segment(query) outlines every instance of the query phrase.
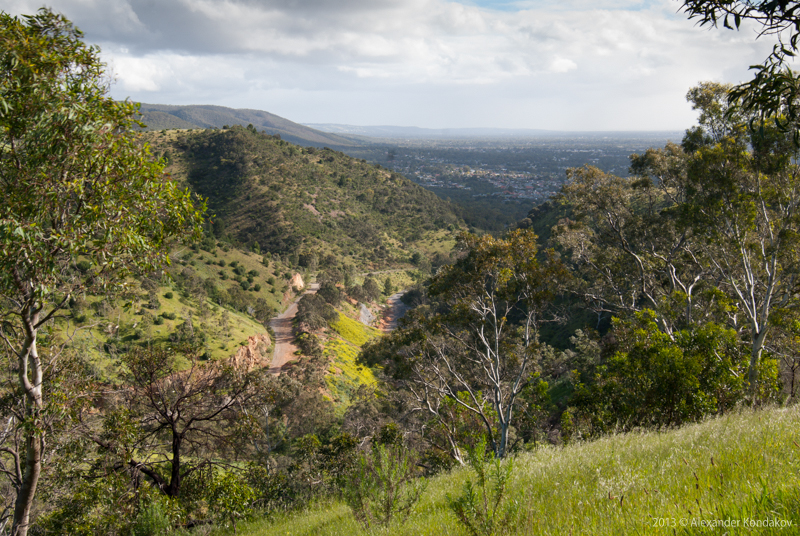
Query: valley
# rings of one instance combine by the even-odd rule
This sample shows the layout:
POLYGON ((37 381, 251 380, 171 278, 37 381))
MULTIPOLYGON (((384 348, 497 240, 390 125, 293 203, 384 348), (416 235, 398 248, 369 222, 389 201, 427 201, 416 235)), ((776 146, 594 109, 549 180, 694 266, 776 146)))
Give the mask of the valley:
MULTIPOLYGON (((799 77, 786 64, 798 51, 800 28, 794 5, 698 1, 681 6, 690 20, 735 31, 744 17, 779 44, 748 83, 699 82, 685 93, 687 103, 656 109, 657 96, 608 90, 627 113, 692 112, 698 123, 684 132, 569 132, 526 129, 431 129, 392 126, 302 125, 265 111, 210 105, 141 104, 111 97, 111 60, 122 58, 122 86, 140 95, 209 96, 234 81, 251 97, 283 106, 298 98, 304 113, 330 118, 370 114, 370 98, 354 86, 395 88, 382 110, 440 122, 444 116, 432 95, 444 88, 452 122, 467 121, 464 103, 499 105, 508 126, 546 120, 513 79, 547 76, 568 97, 568 83, 592 74, 566 44, 585 37, 574 31, 556 48, 535 43, 536 28, 510 24, 541 9, 507 5, 511 16, 491 7, 435 2, 430 27, 402 25, 404 8, 354 5, 287 6, 226 3, 220 10, 122 3, 111 19, 100 4, 80 7, 94 14, 116 49, 106 56, 65 15, 46 7, 29 16, 0 12, 0 345, 4 349, 0 401, 0 536, 257 536, 271 534, 796 534, 800 525, 800 164, 799 77), (512 54, 455 53, 457 41, 482 44, 479 26, 504 43, 516 36, 512 54), (431 91, 410 110, 400 101, 418 90, 431 91), (291 40, 271 33, 275 20, 292 29, 291 40), (475 90, 500 87, 510 90, 477 100, 475 90), (441 58, 405 69, 403 58, 441 58), (527 46, 547 53, 523 58, 515 52, 527 46), (436 31, 451 34, 444 40, 414 40, 436 31), (381 35, 355 31, 367 20, 381 35), (213 70, 214 84, 194 89, 213 70), (230 25, 247 17, 259 27, 230 25), (342 95, 359 105, 348 112, 342 95), (405 52, 394 49, 399 30, 405 52)), ((629 72, 595 65, 638 92, 679 59, 646 53, 660 68, 631 61, 629 72)), ((588 114, 577 107, 555 113, 565 125, 625 119, 603 102, 588 114)), ((641 15, 599 6, 585 16, 609 13, 604 29, 641 15)), ((661 46, 643 32, 620 31, 607 41, 661 46)), ((664 31, 679 27, 672 11, 664 31)), ((647 21, 664 21, 648 6, 647 21)))

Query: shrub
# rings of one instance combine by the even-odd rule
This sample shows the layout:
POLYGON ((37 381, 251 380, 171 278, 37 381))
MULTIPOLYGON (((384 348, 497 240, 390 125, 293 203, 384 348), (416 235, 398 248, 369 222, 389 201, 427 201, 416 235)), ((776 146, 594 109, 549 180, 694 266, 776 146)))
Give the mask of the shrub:
POLYGON ((247 517, 252 511, 252 505, 257 495, 251 486, 240 476, 232 472, 227 472, 220 475, 216 475, 210 489, 209 498, 210 505, 214 511, 217 518, 223 521, 232 523, 234 536, 237 532, 237 521, 247 517))
POLYGON ((473 536, 492 536, 505 527, 509 526, 518 509, 516 502, 509 507, 502 506, 506 495, 506 489, 513 467, 513 460, 502 461, 495 457, 488 464, 485 459, 486 441, 484 437, 475 448, 468 449, 469 464, 476 473, 477 482, 473 483, 471 479, 467 479, 461 496, 455 499, 447 494, 448 505, 459 520, 473 536))
POLYGON ((81 273, 84 273, 88 272, 91 267, 91 263, 89 261, 85 260, 80 260, 76 265, 76 266, 81 273))
POLYGON ((343 498, 357 520, 366 530, 375 525, 387 525, 394 519, 398 519, 402 522, 408 518, 414 505, 418 502, 427 485, 425 478, 416 478, 414 472, 414 464, 406 449, 400 445, 391 445, 375 444, 369 453, 360 455, 356 464, 346 480, 342 493, 343 498))
POLYGON ((173 292, 169 291, 165 293, 164 296, 167 299, 172 299, 174 295, 173 292))
POLYGON ((335 307, 338 306, 341 300, 341 292, 332 282, 328 281, 324 283, 322 283, 317 293, 319 295, 328 303, 335 307))

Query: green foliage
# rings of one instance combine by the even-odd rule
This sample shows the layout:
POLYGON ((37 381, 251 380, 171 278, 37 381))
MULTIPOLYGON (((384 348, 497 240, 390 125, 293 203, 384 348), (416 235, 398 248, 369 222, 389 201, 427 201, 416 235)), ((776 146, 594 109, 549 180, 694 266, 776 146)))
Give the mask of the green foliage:
POLYGON ((153 271, 169 264, 167 244, 176 238, 199 239, 204 205, 194 206, 190 194, 164 175, 163 164, 154 158, 133 132, 137 125, 135 104, 110 98, 99 50, 83 43, 82 34, 66 18, 43 8, 37 14, 19 18, 0 12, 0 174, 3 178, 3 200, 0 206, 0 293, 5 297, 0 314, 4 319, 3 344, 16 359, 19 393, 24 411, 15 416, 28 438, 13 447, 14 454, 28 460, 23 473, 14 474, 17 497, 11 531, 17 536, 26 535, 46 444, 41 414, 47 394, 42 391, 42 369, 50 366, 53 356, 39 354, 39 331, 71 297, 97 287, 106 293, 122 285, 131 273, 153 271))
POLYGON ((244 478, 232 471, 216 472, 208 493, 210 506, 218 519, 231 523, 236 534, 237 521, 245 518, 252 513, 252 508, 256 493, 244 478))
POLYGON ((423 478, 415 476, 414 464, 408 450, 401 445, 375 444, 369 453, 362 453, 352 471, 348 476, 341 495, 357 521, 366 529, 375 526, 385 526, 394 521, 404 522, 407 518, 425 490, 426 482, 423 478))
POLYGON ((173 531, 176 520, 171 518, 166 505, 169 501, 158 497, 154 497, 150 499, 149 503, 140 508, 132 525, 130 531, 131 536, 155 536, 167 534, 173 531))
POLYGON ((747 359, 741 352, 735 331, 710 323, 688 330, 680 330, 671 338, 659 329, 652 311, 645 310, 628 321, 616 320, 614 331, 619 346, 608 350, 611 354, 599 364, 591 366, 578 376, 574 401, 590 416, 596 431, 604 432, 615 426, 626 428, 636 426, 661 426, 676 425, 700 419, 706 415, 731 410, 744 396, 747 359), (580 377, 584 377, 587 384, 580 383, 580 377))
POLYGON ((388 276, 387 276, 384 282, 383 290, 383 294, 386 296, 390 296, 395 292, 395 288, 390 277, 388 276))
POLYGON ((339 304, 342 298, 342 294, 338 287, 331 281, 326 281, 321 284, 317 293, 328 303, 334 307, 338 307, 339 304))
POLYGON ((306 325, 310 330, 318 330, 338 322, 341 316, 332 306, 325 301, 323 297, 316 294, 305 294, 298 302, 298 311, 296 317, 297 321, 302 325, 306 325))
POLYGON ((511 459, 503 461, 496 457, 490 462, 485 462, 487 442, 483 439, 474 448, 470 448, 468 457, 470 467, 476 472, 476 483, 467 478, 461 496, 454 498, 447 493, 448 505, 459 520, 473 536, 491 536, 511 525, 519 507, 516 503, 510 505, 504 504, 507 494, 508 483, 515 463, 511 459))
POLYGON ((759 65, 749 67, 756 72, 753 79, 737 86, 732 90, 730 102, 738 102, 740 107, 754 116, 754 120, 775 119, 780 128, 791 133, 795 146, 800 146, 800 132, 797 125, 800 118, 800 107, 797 102, 800 91, 800 78, 786 65, 797 55, 800 38, 800 19, 797 13, 797 6, 791 2, 755 2, 751 0, 682 0, 682 6, 689 19, 696 19, 699 25, 717 26, 721 23, 724 28, 739 30, 743 21, 755 21, 757 37, 779 35, 770 55, 759 65))
POLYGON ((371 277, 367 277, 364 282, 362 286, 364 292, 370 301, 377 301, 381 295, 381 291, 379 286, 377 282, 371 277))
POLYGON ((295 147, 273 137, 237 126, 227 130, 211 130, 180 134, 168 139, 154 137, 152 143, 173 155, 172 172, 184 179, 201 195, 208 197, 210 206, 217 216, 215 234, 224 235, 247 249, 258 243, 260 251, 286 255, 292 266, 302 266, 310 270, 322 265, 323 251, 338 257, 353 255, 359 264, 372 263, 383 265, 409 258, 403 245, 433 231, 459 225, 460 221, 449 204, 410 181, 328 149, 311 151, 295 147), (370 190, 374 195, 361 195, 370 190))

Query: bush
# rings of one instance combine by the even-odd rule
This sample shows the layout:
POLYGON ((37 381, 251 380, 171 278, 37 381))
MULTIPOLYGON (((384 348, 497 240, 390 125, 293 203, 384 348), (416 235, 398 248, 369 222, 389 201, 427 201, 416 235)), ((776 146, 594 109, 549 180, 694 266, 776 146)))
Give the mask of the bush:
POLYGON ((164 312, 160 315, 164 318, 171 320, 175 320, 176 318, 176 314, 173 312, 164 312))
POLYGON ((659 329, 653 311, 645 310, 626 320, 615 320, 613 332, 616 343, 608 347, 600 363, 591 364, 573 381, 577 387, 573 404, 580 410, 591 419, 592 433, 603 433, 623 422, 626 427, 643 426, 671 426, 699 420, 707 415, 729 410, 745 397, 748 356, 742 351, 736 332, 711 322, 685 330, 676 331, 671 338, 659 329))
POLYGON ((317 293, 319 295, 328 303, 335 307, 338 306, 341 301, 341 291, 333 283, 328 281, 329 282, 322 283, 317 293))
POLYGON ((91 267, 91 263, 89 261, 85 260, 80 260, 76 265, 77 269, 82 273, 87 273, 91 267))
POLYGON ((165 293, 164 296, 167 299, 172 299, 174 295, 173 292, 169 291, 165 293))
POLYGON ((493 536, 497 531, 509 526, 518 509, 517 503, 508 507, 502 506, 506 495, 506 489, 513 467, 513 460, 502 461, 496 457, 488 464, 485 459, 486 441, 483 437, 475 448, 468 449, 469 464, 476 473, 477 482, 473 483, 471 479, 467 480, 461 496, 454 499, 447 493, 448 505, 459 520, 473 536, 493 536))
POLYGON ((369 277, 365 279, 365 280, 362 286, 365 293, 371 301, 375 301, 379 299, 381 295, 381 290, 377 282, 373 278, 369 277))
POLYGON ((247 481, 234 472, 215 475, 209 494, 209 503, 217 518, 223 521, 232 523, 234 535, 237 531, 236 525, 238 520, 243 519, 251 514, 253 503, 256 498, 256 493, 247 481))
POLYGON ((131 536, 151 536, 167 534, 172 532, 172 522, 169 517, 165 512, 161 502, 154 499, 151 503, 140 510, 131 528, 131 536))
POLYGON ((370 453, 360 455, 356 464, 346 480, 342 495, 345 502, 350 508, 357 521, 366 529, 376 525, 387 525, 394 519, 398 519, 402 522, 406 520, 425 489, 427 483, 424 478, 416 478, 414 472, 415 465, 409 455, 409 451, 401 445, 391 445, 375 444, 370 453))

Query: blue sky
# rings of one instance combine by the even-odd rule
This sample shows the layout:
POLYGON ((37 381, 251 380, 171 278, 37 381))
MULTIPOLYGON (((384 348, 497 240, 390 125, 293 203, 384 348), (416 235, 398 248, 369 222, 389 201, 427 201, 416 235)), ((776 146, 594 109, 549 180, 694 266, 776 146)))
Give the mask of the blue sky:
MULTIPOLYGON (((773 45, 768 39, 756 40, 753 27, 738 31, 700 28, 679 13, 680 3, 674 0, 458 0, 103 0, 49 0, 49 5, 75 22, 90 42, 99 45, 115 79, 112 95, 150 103, 209 104, 266 110, 296 122, 416 126, 433 128, 488 127, 570 130, 680 130, 692 126, 697 116, 684 99, 689 88, 703 80, 737 83, 748 78, 748 66, 764 60, 773 45)), ((42 0, 0 0, 0 9, 15 14, 35 12, 42 0)))

